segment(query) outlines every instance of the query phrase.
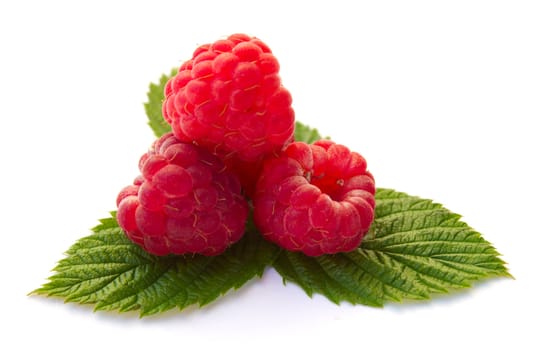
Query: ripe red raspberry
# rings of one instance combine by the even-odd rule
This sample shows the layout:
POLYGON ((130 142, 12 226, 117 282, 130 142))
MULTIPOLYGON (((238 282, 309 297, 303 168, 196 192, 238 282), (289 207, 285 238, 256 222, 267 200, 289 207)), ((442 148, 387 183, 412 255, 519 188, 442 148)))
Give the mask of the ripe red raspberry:
POLYGON ((367 164, 363 157, 343 146, 327 140, 320 140, 311 145, 300 142, 291 143, 280 156, 265 161, 262 174, 257 182, 254 200, 254 218, 257 226, 266 238, 291 251, 300 251, 309 256, 351 251, 358 247, 373 221, 375 202, 374 196, 375 190, 374 177, 366 170, 367 164))
POLYGON ((212 256, 222 253, 227 247, 241 238, 244 232, 248 211, 248 205, 241 193, 240 184, 235 175, 228 171, 220 159, 205 150, 194 145, 181 142, 169 132, 153 143, 151 150, 142 156, 139 165, 142 176, 137 177, 133 185, 125 187, 117 196, 117 221, 129 238, 150 253, 157 255, 195 253, 212 256))
POLYGON ((260 40, 243 34, 233 34, 226 39, 203 45, 195 50, 191 59, 182 64, 177 75, 169 80, 165 87, 165 99, 163 105, 163 116, 172 127, 174 135, 182 141, 193 142, 219 156, 232 169, 238 174, 244 184, 255 182, 256 174, 249 176, 247 171, 236 171, 241 168, 258 169, 254 163, 259 163, 264 157, 280 151, 283 147, 293 140, 294 124, 294 112, 291 106, 292 101, 290 93, 281 85, 278 62, 267 45, 260 40))

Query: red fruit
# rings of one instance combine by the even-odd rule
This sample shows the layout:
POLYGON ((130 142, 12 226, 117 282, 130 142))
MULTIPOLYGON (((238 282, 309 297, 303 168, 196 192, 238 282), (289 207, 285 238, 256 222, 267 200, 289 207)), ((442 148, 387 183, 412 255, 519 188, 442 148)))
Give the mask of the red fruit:
POLYGON ((165 87, 165 99, 163 105, 163 115, 178 139, 204 147, 224 160, 229 168, 237 172, 247 192, 251 194, 258 172, 239 171, 239 169, 259 169, 259 164, 264 157, 278 152, 293 139, 294 125, 294 113, 291 105, 292 101, 290 93, 281 84, 278 62, 267 45, 260 40, 243 34, 233 34, 226 39, 203 45, 196 49, 191 59, 182 64, 177 75, 169 80, 165 87))
POLYGON ((131 240, 150 253, 157 255, 195 253, 206 255, 216 255, 222 253, 227 247, 241 238, 244 232, 248 209, 247 202, 241 194, 240 184, 235 175, 228 171, 220 159, 205 150, 194 145, 180 142, 169 132, 155 142, 149 152, 141 157, 139 167, 142 175, 135 180, 133 184, 122 189, 117 198, 117 219, 120 226, 131 240))
POLYGON ((300 251, 309 256, 351 251, 358 247, 373 221, 375 204, 375 186, 373 176, 366 170, 367 164, 363 157, 343 146, 326 140, 320 140, 311 145, 300 142, 291 143, 279 156, 265 161, 262 173, 258 180, 254 200, 254 219, 257 226, 266 238, 291 251, 300 251))

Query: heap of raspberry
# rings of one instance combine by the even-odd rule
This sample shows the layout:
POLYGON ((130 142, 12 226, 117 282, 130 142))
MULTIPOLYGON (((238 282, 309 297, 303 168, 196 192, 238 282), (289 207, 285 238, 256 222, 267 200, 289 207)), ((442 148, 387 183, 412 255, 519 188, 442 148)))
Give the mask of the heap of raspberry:
POLYGON ((153 143, 151 150, 142 156, 139 165, 142 176, 137 177, 134 184, 123 189, 117 197, 118 212, 117 217, 120 226, 131 240, 141 246, 147 251, 155 255, 198 253, 211 256, 220 254, 229 246, 240 239, 244 232, 248 211, 248 205, 241 193, 240 183, 233 173, 228 171, 222 161, 211 153, 192 144, 180 142, 169 132, 153 143))
POLYGON ((243 34, 233 34, 226 39, 203 45, 195 50, 191 59, 182 64, 177 75, 170 79, 165 86, 165 99, 163 105, 163 116, 171 126, 175 137, 186 142, 193 142, 219 156, 233 171, 237 172, 243 183, 251 186, 255 181, 249 173, 256 173, 252 175, 257 178, 260 161, 266 156, 276 153, 293 140, 294 124, 294 112, 291 106, 292 100, 290 93, 282 86, 279 74, 279 64, 267 45, 260 40, 243 34))
POLYGON ((257 226, 266 238, 291 251, 300 251, 309 256, 351 251, 357 248, 373 221, 375 202, 374 198, 375 186, 373 176, 366 170, 367 164, 363 157, 343 146, 327 140, 320 140, 311 145, 300 142, 291 143, 280 156, 265 161, 262 174, 257 182, 254 200, 254 218, 257 226))

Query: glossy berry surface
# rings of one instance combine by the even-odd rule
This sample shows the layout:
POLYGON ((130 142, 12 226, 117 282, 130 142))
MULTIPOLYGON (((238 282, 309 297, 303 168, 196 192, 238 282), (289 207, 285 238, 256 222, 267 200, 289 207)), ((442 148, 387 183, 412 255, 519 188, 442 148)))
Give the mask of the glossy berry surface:
POLYGON ((260 40, 243 34, 236 34, 210 44, 202 45, 195 50, 191 59, 182 64, 177 75, 170 79, 165 86, 165 99, 163 105, 163 116, 170 125, 177 138, 186 142, 193 142, 219 156, 233 171, 237 172, 242 182, 251 186, 255 180, 259 163, 264 157, 278 152, 293 139, 294 125, 294 112, 291 106, 292 100, 290 93, 282 86, 279 74, 279 63, 267 45, 260 40))
POLYGON ((211 153, 192 144, 180 142, 169 132, 156 141, 148 152, 141 157, 139 165, 141 176, 137 177, 133 184, 122 189, 117 198, 117 219, 120 226, 131 240, 150 253, 156 255, 196 253, 206 255, 218 255, 243 236, 248 212, 248 205, 241 193, 240 183, 234 174, 227 170, 222 161, 211 153))
POLYGON ((373 176, 369 173, 365 159, 356 152, 352 152, 346 147, 327 140, 320 140, 311 145, 300 142, 291 143, 280 156, 267 160, 264 164, 262 173, 257 183, 254 201, 254 219, 257 226, 266 238, 291 251, 299 251, 311 256, 351 251, 358 247, 373 221, 375 204, 375 185, 373 176))

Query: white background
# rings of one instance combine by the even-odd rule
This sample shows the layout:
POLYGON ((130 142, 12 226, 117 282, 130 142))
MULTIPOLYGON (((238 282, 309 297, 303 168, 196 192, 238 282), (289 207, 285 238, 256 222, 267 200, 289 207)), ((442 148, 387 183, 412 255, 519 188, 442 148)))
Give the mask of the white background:
POLYGON ((545 115, 545 13, 543 1, 270 1, 179 1, 94 1, 3 1, 0 5, 0 149, 1 325, 0 348, 89 349, 124 349, 255 348, 342 348, 352 346, 365 349, 506 348, 543 349, 543 268, 544 222, 543 119, 545 115), (500 251, 516 279, 493 279, 465 292, 423 303, 391 304, 382 309, 344 304, 336 306, 319 295, 309 299, 298 286, 283 285, 277 273, 269 269, 261 280, 255 280, 209 306, 140 319, 133 313, 93 312, 91 307, 26 294, 44 283, 65 250, 114 207, 116 193, 136 175, 138 158, 155 138, 147 126, 143 107, 149 82, 188 59, 195 47, 235 32, 244 32, 262 38, 279 58, 284 85, 292 92, 297 118, 366 156, 379 187, 388 187, 435 200, 458 213, 500 251))

